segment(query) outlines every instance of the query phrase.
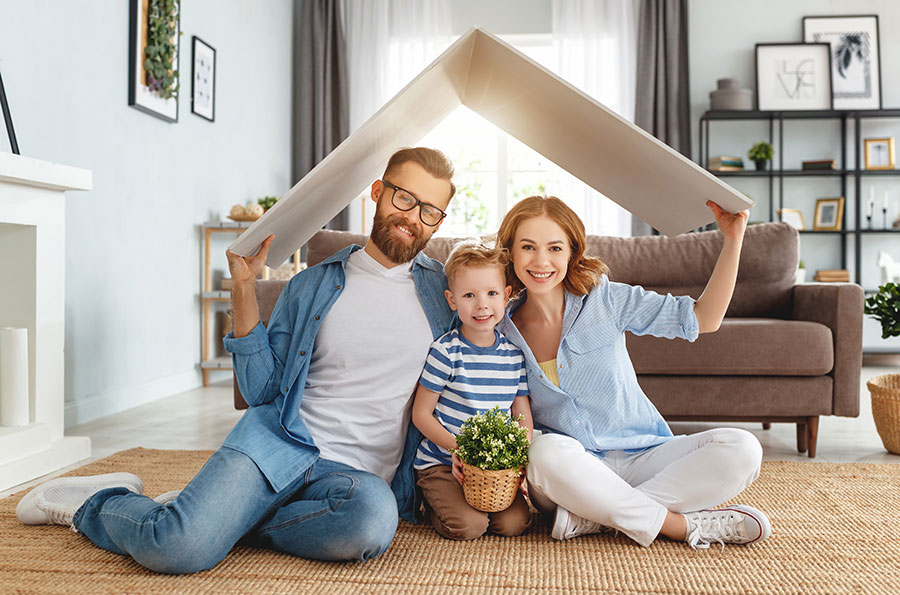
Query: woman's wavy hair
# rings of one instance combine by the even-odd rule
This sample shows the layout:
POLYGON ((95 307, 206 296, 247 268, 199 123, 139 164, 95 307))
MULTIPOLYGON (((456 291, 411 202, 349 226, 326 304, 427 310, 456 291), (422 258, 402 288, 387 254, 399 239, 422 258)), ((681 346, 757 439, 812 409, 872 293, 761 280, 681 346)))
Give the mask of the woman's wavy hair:
MULTIPOLYGON (((588 294, 599 281, 603 274, 609 274, 609 268, 601 260, 585 255, 586 245, 586 237, 584 225, 576 213, 557 197, 551 196, 530 196, 515 204, 506 214, 497 233, 497 244, 512 254, 516 231, 523 221, 539 216, 546 216, 556 222, 568 236, 571 252, 567 273, 564 282, 564 288, 571 293, 580 296, 588 294)), ((511 259, 506 268, 507 284, 512 286, 513 294, 518 293, 524 286, 515 273, 511 259)))

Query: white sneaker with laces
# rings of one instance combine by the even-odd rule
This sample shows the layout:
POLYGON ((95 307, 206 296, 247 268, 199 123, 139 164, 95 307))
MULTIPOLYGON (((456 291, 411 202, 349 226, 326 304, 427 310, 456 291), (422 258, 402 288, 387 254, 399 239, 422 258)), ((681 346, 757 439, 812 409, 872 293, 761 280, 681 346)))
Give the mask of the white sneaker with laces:
POLYGON ((743 544, 750 544, 767 539, 771 533, 771 525, 767 516, 761 511, 752 507, 743 505, 736 505, 718 509, 706 509, 684 514, 687 521, 686 541, 693 549, 704 549, 709 548, 712 542, 718 542, 724 551, 724 543, 743 544))
POLYGON ((143 483, 135 474, 122 472, 94 476, 67 477, 51 480, 37 486, 24 496, 17 506, 16 515, 19 521, 25 524, 54 524, 72 526, 72 520, 75 513, 91 495, 103 489, 118 487, 122 487, 140 495, 143 491, 143 483))
POLYGON ((172 490, 159 495, 152 499, 156 502, 163 505, 167 505, 171 502, 182 492, 181 488, 176 490, 172 490))
POLYGON ((561 506, 557 506, 553 527, 551 533, 552 538, 562 541, 570 539, 587 534, 599 533, 603 529, 603 525, 580 517, 570 512, 561 506))

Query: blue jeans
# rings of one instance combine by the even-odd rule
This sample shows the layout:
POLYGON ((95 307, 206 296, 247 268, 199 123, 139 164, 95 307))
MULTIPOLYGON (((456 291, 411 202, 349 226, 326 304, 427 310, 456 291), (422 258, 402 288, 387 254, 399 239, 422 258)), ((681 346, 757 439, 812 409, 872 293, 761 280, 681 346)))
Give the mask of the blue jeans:
POLYGON ((398 511, 395 496, 386 482, 377 476, 334 461, 319 459, 296 481, 280 492, 275 492, 252 460, 246 454, 221 446, 177 498, 165 507, 148 497, 131 493, 124 488, 105 489, 91 496, 74 515, 74 527, 98 546, 111 552, 129 555, 142 566, 158 572, 178 574, 195 572, 211 568, 224 558, 236 543, 272 549, 305 558, 331 561, 371 559, 387 551, 398 526, 398 511))

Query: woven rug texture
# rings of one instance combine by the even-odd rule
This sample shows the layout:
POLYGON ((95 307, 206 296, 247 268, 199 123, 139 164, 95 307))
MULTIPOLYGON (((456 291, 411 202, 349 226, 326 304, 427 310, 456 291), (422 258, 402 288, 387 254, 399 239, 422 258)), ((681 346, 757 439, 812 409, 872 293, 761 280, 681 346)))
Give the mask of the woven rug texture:
MULTIPOLYGON (((694 551, 685 544, 661 539, 647 549, 612 531, 559 543, 550 538, 547 519, 540 520, 523 536, 512 538, 489 536, 470 542, 451 542, 440 537, 428 527, 402 523, 390 549, 381 558, 365 563, 328 563, 305 560, 270 551, 238 546, 212 570, 185 576, 160 575, 144 569, 129 558, 98 549, 84 537, 59 526, 24 526, 15 519, 15 507, 25 490, 0 501, 0 593, 403 593, 507 593, 530 592, 553 593, 592 592, 643 593, 900 593, 900 465, 764 462, 761 477, 735 501, 762 508, 773 522, 773 537, 761 544, 694 551)), ((77 476, 129 470, 144 479, 146 495, 153 496, 186 485, 212 452, 136 449, 121 452, 70 473, 77 476)))

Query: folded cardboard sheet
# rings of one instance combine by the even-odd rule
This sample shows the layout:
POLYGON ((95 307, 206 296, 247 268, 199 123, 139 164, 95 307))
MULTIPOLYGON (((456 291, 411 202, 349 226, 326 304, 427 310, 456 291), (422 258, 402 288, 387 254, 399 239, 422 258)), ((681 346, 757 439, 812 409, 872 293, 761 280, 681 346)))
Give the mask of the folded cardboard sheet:
POLYGON ((465 105, 666 235, 676 235, 709 223, 714 219, 705 202, 712 199, 730 213, 748 209, 753 202, 697 165, 489 33, 474 27, 460 38, 293 187, 278 202, 228 247, 240 255, 254 254, 267 235, 276 234, 268 258, 269 266, 278 266, 383 173, 388 158, 397 148, 414 145, 458 106, 465 105))

